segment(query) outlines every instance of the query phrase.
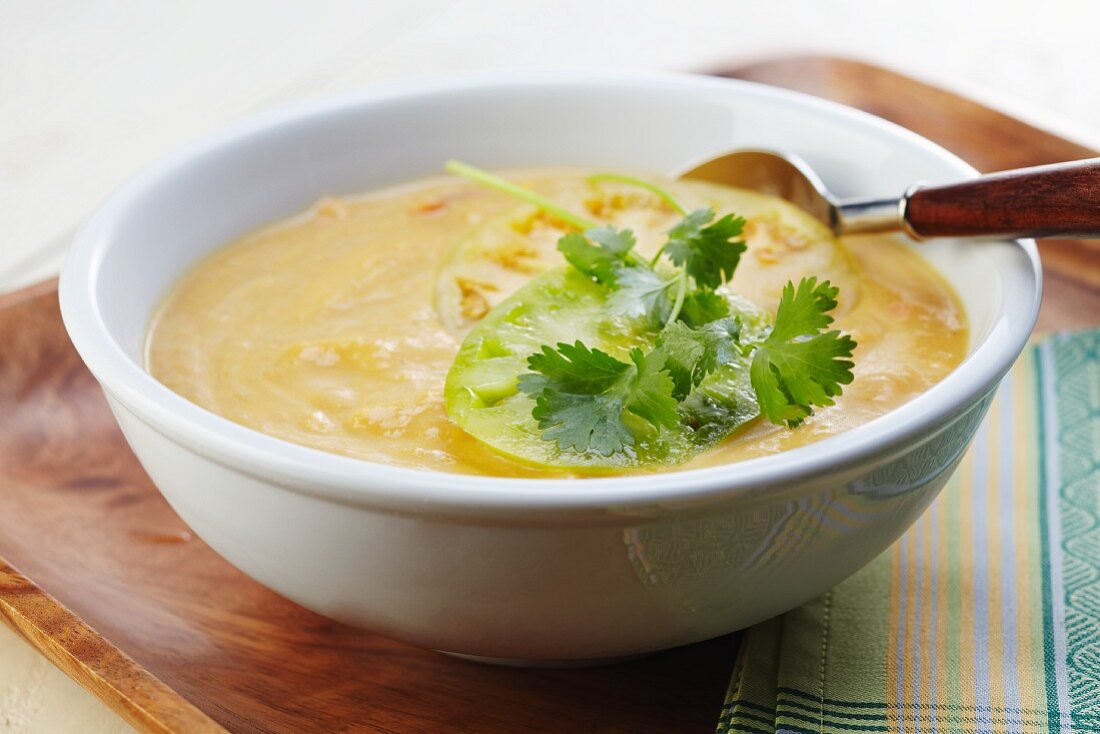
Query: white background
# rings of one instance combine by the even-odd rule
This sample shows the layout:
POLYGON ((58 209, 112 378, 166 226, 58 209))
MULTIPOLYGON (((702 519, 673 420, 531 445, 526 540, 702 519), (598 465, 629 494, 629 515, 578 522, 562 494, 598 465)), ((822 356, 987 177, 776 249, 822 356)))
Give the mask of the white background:
POLYGON ((996 1, 925 0, 919 3, 790 0, 546 0, 407 0, 276 2, 210 0, 134 2, 2 2, 0 13, 0 288, 32 281, 53 272, 72 228, 123 179, 190 139, 248 113, 285 104, 304 97, 351 89, 372 82, 473 70, 527 67, 614 67, 688 69, 790 53, 829 52, 876 61, 974 96, 1085 142, 1100 143, 1100 0, 996 1))
MULTIPOLYGON (((610 67, 688 70, 796 53, 828 52, 877 62, 961 92, 1093 146, 1100 147, 1100 0, 1060 0, 1044 3, 1020 0, 924 0, 918 3, 801 0, 406 0, 275 2, 217 0, 101 2, 44 2, 1 0, 0 5, 0 291, 45 277, 55 272, 72 229, 121 181, 185 142, 241 116, 311 96, 352 89, 372 82, 484 69, 610 67)), ((84 717, 81 731, 116 731, 122 724, 103 716, 95 703, 8 634, 0 630, 0 734, 55 731, 60 716, 84 717)))

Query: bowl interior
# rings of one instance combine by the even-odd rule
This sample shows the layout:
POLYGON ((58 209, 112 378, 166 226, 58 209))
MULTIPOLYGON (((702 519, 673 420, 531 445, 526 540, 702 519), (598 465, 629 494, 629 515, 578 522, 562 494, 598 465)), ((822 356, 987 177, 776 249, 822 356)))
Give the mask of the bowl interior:
MULTIPOLYGON (((304 209, 323 195, 358 192, 440 173, 444 160, 457 157, 486 168, 580 166, 669 172, 709 154, 736 147, 778 148, 803 156, 838 196, 901 194, 914 181, 949 181, 974 175, 970 167, 922 138, 869 116, 809 97, 750 84, 689 76, 539 75, 520 77, 478 78, 393 87, 259 117, 186 149, 124 187, 93 217, 78 236, 62 277, 62 305, 75 344, 108 390, 122 382, 163 404, 178 399, 146 375, 141 386, 134 368, 143 371, 143 347, 149 319, 170 286, 204 256, 245 232, 304 209), (104 349, 121 353, 101 358, 104 349)), ((945 240, 912 245, 951 281, 964 302, 972 326, 971 358, 992 340, 1000 340, 997 355, 1018 351, 1033 323, 1038 296, 1037 260, 1032 243, 1002 242, 965 243, 945 240)))

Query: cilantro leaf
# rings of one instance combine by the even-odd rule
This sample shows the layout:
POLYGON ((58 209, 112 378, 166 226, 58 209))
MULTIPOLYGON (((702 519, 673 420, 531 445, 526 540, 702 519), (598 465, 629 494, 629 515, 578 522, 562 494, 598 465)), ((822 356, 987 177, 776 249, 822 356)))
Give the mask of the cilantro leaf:
POLYGON ((705 208, 691 212, 669 231, 669 239, 665 246, 665 250, 673 263, 684 268, 700 287, 714 289, 731 279, 746 245, 744 241, 734 239, 742 233, 745 222, 743 218, 728 214, 712 224, 707 225, 715 216, 713 209, 705 208))
MULTIPOLYGON (((530 369, 555 383, 559 389, 569 392, 593 394, 604 391, 613 385, 630 366, 597 349, 591 350, 578 340, 575 344, 559 343, 556 349, 546 345, 542 346, 540 351, 529 356, 527 361, 530 369)), ((523 375, 521 381, 531 375, 523 375)))
POLYGON ((711 290, 704 288, 699 288, 688 294, 685 298, 678 318, 690 326, 699 327, 705 324, 728 316, 730 310, 729 303, 727 299, 711 290))
POLYGON ((812 408, 833 405, 833 400, 853 378, 851 357, 856 344, 852 338, 837 331, 823 331, 834 321, 828 312, 836 307, 838 290, 827 281, 818 284, 816 278, 803 278, 797 288, 790 281, 783 290, 774 325, 767 337, 757 345, 750 367, 750 378, 762 412, 772 422, 794 428, 814 413, 812 408))
POLYGON ((605 285, 614 285, 616 281, 616 270, 625 266, 630 262, 630 253, 636 243, 634 235, 630 230, 618 230, 609 226, 590 228, 582 234, 575 232, 568 233, 558 240, 557 249, 562 252, 568 262, 583 273, 605 285))
POLYGON ((633 435, 622 420, 623 396, 617 387, 631 366, 599 350, 589 349, 579 340, 575 344, 559 343, 556 349, 544 345, 539 352, 528 357, 528 366, 535 372, 519 376, 519 389, 535 398, 536 403, 532 413, 543 433, 544 439, 555 442, 562 449, 584 453, 590 450, 604 456, 609 456, 634 443, 633 435))
POLYGON ((588 239, 596 243, 601 249, 614 254, 624 256, 635 247, 636 240, 632 230, 618 230, 608 225, 593 228, 586 230, 585 235, 588 239))
POLYGON ((625 447, 634 445, 634 436, 623 420, 623 404, 620 394, 577 394, 562 392, 546 388, 536 398, 536 404, 532 414, 538 423, 545 440, 555 442, 561 450, 572 450, 582 454, 591 451, 605 457, 624 451, 625 447))
POLYGON ((615 315, 647 318, 650 324, 656 328, 663 326, 670 316, 672 307, 671 291, 678 281, 677 277, 665 277, 646 267, 625 267, 615 271, 617 290, 611 293, 607 301, 608 310, 615 315))
POLYGON ((706 341, 715 351, 715 358, 719 364, 724 364, 746 355, 746 350, 741 341, 741 337, 743 325, 740 317, 726 317, 708 323, 696 331, 702 333, 706 341))
POLYGON ((535 398, 535 406, 532 413, 545 439, 556 442, 560 449, 584 453, 590 451, 606 456, 625 451, 637 441, 624 416, 626 410, 655 429, 662 426, 672 428, 680 423, 672 378, 664 368, 663 359, 646 354, 636 348, 630 353, 631 363, 622 362, 597 349, 590 349, 578 340, 575 344, 559 343, 556 349, 546 346, 528 358, 528 365, 534 372, 520 376, 519 389, 535 398))
POLYGON ((674 384, 673 396, 682 401, 703 378, 717 367, 716 350, 712 349, 704 335, 678 321, 669 324, 659 337, 655 352, 664 357, 664 365, 674 384))
POLYGON ((641 349, 635 348, 630 351, 630 357, 635 366, 636 372, 628 390, 624 403, 626 408, 655 427, 660 426, 673 429, 680 424, 680 417, 677 409, 678 401, 673 394, 674 385, 672 378, 666 369, 665 361, 662 356, 653 352, 643 353, 641 349))
POLYGON ((674 381, 674 397, 682 401, 697 387, 708 374, 740 355, 740 322, 732 317, 711 322, 701 329, 694 329, 679 321, 668 324, 658 338, 654 353, 664 358, 664 367, 674 381))

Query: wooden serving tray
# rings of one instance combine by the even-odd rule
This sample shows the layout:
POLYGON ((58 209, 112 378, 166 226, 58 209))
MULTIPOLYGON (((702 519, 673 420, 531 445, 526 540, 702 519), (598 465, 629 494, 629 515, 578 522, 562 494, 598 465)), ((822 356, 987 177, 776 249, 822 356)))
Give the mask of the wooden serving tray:
MULTIPOLYGON (((59 319, 54 282, 0 297, 0 618, 142 732, 464 731, 569 732, 711 732, 714 727, 733 660, 734 635, 624 664, 589 670, 523 670, 483 666, 402 645, 328 621, 272 593, 235 570, 190 533, 155 490, 124 443, 99 390, 70 345, 59 319)), ((729 75, 793 88, 861 107, 923 133, 986 170, 1089 157, 1098 154, 955 95, 866 64, 830 58, 797 58, 760 63, 734 70, 729 75)), ((1047 292, 1039 324, 1042 331, 1100 323, 1100 242, 1047 241, 1042 244, 1047 292)))

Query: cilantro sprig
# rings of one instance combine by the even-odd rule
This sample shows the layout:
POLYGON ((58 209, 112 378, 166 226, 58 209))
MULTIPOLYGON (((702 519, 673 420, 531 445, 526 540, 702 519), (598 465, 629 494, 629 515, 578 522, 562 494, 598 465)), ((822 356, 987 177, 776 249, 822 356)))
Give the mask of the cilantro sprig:
POLYGON ((728 214, 711 224, 715 214, 713 210, 707 208, 696 210, 688 214, 668 232, 669 239, 662 249, 677 266, 682 266, 701 288, 715 289, 731 279, 746 248, 745 241, 735 239, 742 234, 745 222, 743 218, 728 214))
POLYGON ((608 290, 606 307, 612 316, 639 320, 651 336, 651 349, 632 348, 626 361, 580 342, 544 345, 527 359, 528 372, 519 377, 519 389, 534 401, 532 414, 544 439, 555 443, 560 450, 605 457, 635 451, 638 444, 666 430, 689 425, 684 406, 710 375, 727 364, 746 364, 760 414, 775 424, 797 427, 819 407, 829 406, 853 378, 851 357, 857 343, 849 336, 829 329, 839 289, 811 277, 785 286, 772 327, 746 338, 741 322, 731 314, 729 298, 717 291, 731 280, 746 249, 743 218, 728 213, 720 217, 709 207, 688 212, 666 191, 649 182, 618 174, 596 174, 590 183, 611 182, 637 186, 649 192, 682 217, 650 261, 638 256, 634 232, 590 221, 508 181, 465 164, 449 162, 448 170, 523 199, 574 228, 559 239, 557 247, 571 266, 608 290))
POLYGON ((853 378, 851 357, 856 344, 851 337, 836 330, 824 331, 834 321, 828 312, 836 307, 838 290, 827 281, 820 283, 814 277, 802 279, 797 288, 790 281, 783 290, 774 325, 767 337, 755 346, 750 371, 751 381, 763 415, 773 423, 796 427, 813 413, 812 406, 822 407, 834 405, 833 398, 841 394, 843 385, 849 384, 853 378))
POLYGON ((672 375, 665 369, 662 356, 635 348, 630 353, 630 363, 623 362, 597 349, 590 349, 578 340, 574 344, 560 343, 554 348, 545 346, 527 359, 533 372, 520 376, 519 389, 536 399, 533 414, 546 439, 581 453, 591 451, 607 457, 634 445, 639 423, 648 426, 654 434, 659 427, 673 428, 680 423, 672 375))
POLYGON ((633 253, 636 242, 634 234, 629 230, 618 230, 610 226, 591 227, 583 233, 571 232, 558 239, 557 248, 573 267, 604 285, 614 287, 618 286, 618 275, 620 270, 633 267, 639 267, 641 263, 633 253))

